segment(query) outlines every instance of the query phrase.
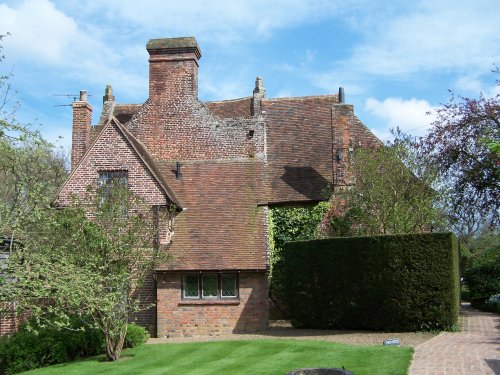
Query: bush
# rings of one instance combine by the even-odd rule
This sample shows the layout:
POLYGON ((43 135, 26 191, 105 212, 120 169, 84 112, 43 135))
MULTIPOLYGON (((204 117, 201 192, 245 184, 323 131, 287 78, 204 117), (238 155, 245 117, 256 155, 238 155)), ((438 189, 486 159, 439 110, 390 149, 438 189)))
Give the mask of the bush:
POLYGON ((146 329, 140 326, 133 324, 129 324, 127 330, 127 334, 125 339, 124 348, 132 348, 143 344, 147 342, 149 335, 146 329))
POLYGON ((99 330, 87 328, 83 329, 83 322, 79 319, 75 318, 72 326, 72 330, 59 330, 55 328, 40 328, 35 331, 29 330, 27 324, 22 325, 19 331, 8 337, 3 337, 0 341, 0 358, 2 358, 2 366, 7 366, 6 374, 13 374, 19 372, 69 361, 102 353, 104 349, 104 339, 102 334, 99 330))
POLYGON ((341 238, 285 243, 284 259, 287 296, 293 326, 308 328, 391 330, 400 331, 430 329, 450 329, 457 323, 459 306, 458 248, 456 238, 450 233, 341 238))
MULTIPOLYGON (((84 320, 74 316, 71 329, 41 328, 30 330, 27 324, 22 325, 19 331, 10 336, 0 338, 0 367, 5 366, 7 375, 60 363, 71 361, 104 353, 105 347, 105 342, 103 334, 100 330, 91 328, 85 325, 84 320)), ((124 347, 131 348, 138 346, 146 342, 149 336, 145 328, 129 323, 127 330, 124 347)), ((30 322, 32 327, 36 327, 35 322, 30 322)))
POLYGON ((490 297, 500 294, 500 249, 498 246, 482 253, 471 256, 469 260, 469 264, 464 273, 464 280, 469 290, 469 297, 473 306, 481 308, 487 307, 490 297))

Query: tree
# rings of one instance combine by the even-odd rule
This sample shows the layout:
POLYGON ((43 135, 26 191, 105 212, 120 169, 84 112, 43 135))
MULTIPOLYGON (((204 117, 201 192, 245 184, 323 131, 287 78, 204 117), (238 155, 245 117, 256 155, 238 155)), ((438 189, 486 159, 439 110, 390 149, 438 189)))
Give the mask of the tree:
POLYGON ((15 301, 19 313, 29 312, 38 327, 54 325, 62 329, 69 327, 73 316, 90 317, 85 323, 102 331, 106 342, 106 355, 109 360, 119 360, 127 330, 127 323, 135 313, 153 306, 151 296, 147 296, 142 289, 145 279, 152 275, 155 264, 160 261, 166 261, 166 253, 157 241, 160 224, 172 219, 173 211, 167 208, 153 209, 136 197, 124 186, 118 183, 103 190, 88 192, 93 200, 76 201, 71 207, 33 210, 19 225, 22 245, 9 258, 0 283, 0 301, 15 301))
MULTIPOLYGON (((16 119, 16 114, 19 104, 16 100, 9 80, 10 74, 0 76, 0 213, 0 234, 11 234, 17 219, 27 214, 36 206, 46 205, 52 200, 57 189, 67 177, 66 164, 66 156, 60 151, 56 151, 52 144, 43 139, 39 131, 29 124, 19 123, 16 119)), ((0 34, 0 43, 5 36, 0 34)), ((4 57, 0 56, 0 63, 4 57)), ((0 53, 3 48, 0 44, 0 53)))
POLYGON ((373 149, 356 149, 350 164, 350 172, 353 178, 354 184, 348 188, 335 192, 332 197, 332 209, 327 216, 330 225, 325 229, 333 236, 389 234, 416 233, 428 231, 440 220, 440 213, 437 202, 438 194, 433 188, 436 183, 436 176, 432 168, 421 163, 415 152, 415 140, 396 129, 396 140, 386 146, 373 149))
MULTIPOLYGON (((451 97, 448 103, 436 111, 437 118, 428 134, 420 140, 420 154, 432 162, 448 188, 448 199, 447 203, 450 219, 460 237, 465 238, 470 238, 485 225, 496 227, 500 223, 498 214, 500 209, 500 158, 498 145, 500 141, 500 94, 488 99, 481 93, 478 99, 456 96, 451 91, 451 97)), ((494 71, 498 74, 498 67, 494 71)), ((495 84, 500 85, 498 79, 495 84)))

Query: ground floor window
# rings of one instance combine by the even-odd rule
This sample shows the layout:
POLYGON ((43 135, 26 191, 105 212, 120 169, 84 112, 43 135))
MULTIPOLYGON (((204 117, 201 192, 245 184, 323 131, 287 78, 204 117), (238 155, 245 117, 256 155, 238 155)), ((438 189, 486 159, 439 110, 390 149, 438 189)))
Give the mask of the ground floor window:
POLYGON ((182 297, 186 299, 215 299, 238 298, 238 275, 234 273, 199 273, 197 274, 187 274, 183 276, 183 291, 182 297))

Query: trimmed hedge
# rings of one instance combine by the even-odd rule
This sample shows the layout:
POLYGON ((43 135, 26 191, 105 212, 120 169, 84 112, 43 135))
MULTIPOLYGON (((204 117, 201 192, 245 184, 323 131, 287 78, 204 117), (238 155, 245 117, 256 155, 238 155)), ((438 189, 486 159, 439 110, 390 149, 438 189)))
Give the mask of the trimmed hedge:
POLYGON ((285 244, 284 259, 284 270, 286 274, 286 292, 292 323, 295 327, 313 328, 359 329, 408 331, 452 328, 457 322, 459 310, 459 288, 458 243, 453 233, 419 234, 342 238, 290 242, 285 244))

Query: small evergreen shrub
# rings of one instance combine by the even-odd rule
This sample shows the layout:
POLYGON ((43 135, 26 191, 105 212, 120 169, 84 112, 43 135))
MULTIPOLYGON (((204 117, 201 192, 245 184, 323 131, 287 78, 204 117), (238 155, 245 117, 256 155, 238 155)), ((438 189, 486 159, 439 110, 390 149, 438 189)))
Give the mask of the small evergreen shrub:
MULTIPOLYGON (((22 325, 19 331, 10 336, 0 337, 0 366, 5 367, 7 375, 38 368, 71 361, 104 353, 105 343, 103 333, 99 330, 84 325, 84 321, 75 316, 70 329, 58 329, 50 327, 42 328, 35 330, 29 330, 27 325, 22 325)), ((129 323, 127 330, 127 335, 125 339, 124 348, 133 348, 146 342, 149 336, 145 328, 129 323)), ((36 327, 33 321, 32 326, 36 327)))
POLYGON ((104 339, 102 334, 99 330, 87 328, 82 330, 83 324, 80 319, 75 319, 71 328, 71 330, 51 328, 41 328, 34 331, 28 329, 27 325, 21 326, 20 330, 12 335, 0 339, 0 358, 2 358, 2 366, 6 366, 6 374, 12 374, 37 368, 65 362, 102 353, 104 349, 104 339))
POLYGON ((127 334, 125 339, 124 348, 132 348, 143 344, 147 342, 149 335, 146 329, 142 327, 135 324, 129 324, 127 330, 127 334))

